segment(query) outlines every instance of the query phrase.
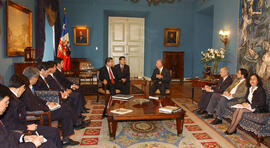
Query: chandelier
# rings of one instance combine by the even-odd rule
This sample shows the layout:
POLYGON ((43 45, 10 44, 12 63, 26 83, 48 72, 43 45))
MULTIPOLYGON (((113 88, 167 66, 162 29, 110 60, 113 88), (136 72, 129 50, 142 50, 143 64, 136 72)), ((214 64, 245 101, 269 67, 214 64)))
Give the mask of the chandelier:
MULTIPOLYGON (((158 5, 160 3, 170 3, 171 4, 175 2, 176 1, 180 2, 183 0, 145 0, 148 2, 148 6, 151 6, 153 4, 154 5, 158 5)), ((135 3, 136 3, 140 1, 141 0, 127 0, 132 2, 135 3)), ((200 1, 204 2, 207 0, 202 0, 200 1)))

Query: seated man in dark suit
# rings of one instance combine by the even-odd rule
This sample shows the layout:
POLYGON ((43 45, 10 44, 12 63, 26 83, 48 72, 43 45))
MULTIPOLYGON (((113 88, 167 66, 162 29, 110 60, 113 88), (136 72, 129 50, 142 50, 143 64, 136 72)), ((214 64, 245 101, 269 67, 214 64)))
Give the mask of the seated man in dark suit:
MULTIPOLYGON (((40 110, 45 111, 50 111, 49 107, 52 108, 56 107, 57 103, 53 102, 48 102, 40 98, 35 94, 35 89, 34 91, 33 86, 37 81, 39 77, 39 71, 37 68, 33 67, 28 67, 24 69, 23 73, 28 79, 30 83, 29 87, 27 87, 24 93, 21 97, 20 99, 23 101, 26 106, 26 110, 31 111, 36 111, 40 110)), ((51 111, 51 116, 53 121, 55 120, 60 121, 61 125, 62 124, 63 134, 63 136, 66 131, 73 131, 73 126, 77 129, 81 129, 86 127, 87 125, 85 122, 78 118, 78 117, 74 112, 70 104, 66 103, 60 103, 61 107, 58 109, 51 111)), ((68 145, 70 143, 65 141, 64 145, 68 145)), ((64 135, 64 140, 65 138, 70 135, 64 135)))
POLYGON ((36 131, 47 139, 50 139, 54 141, 58 148, 62 148, 62 144, 60 139, 59 130, 56 128, 46 126, 42 126, 35 124, 28 124, 26 120, 26 115, 25 104, 19 99, 22 94, 24 93, 25 89, 25 88, 29 86, 29 83, 26 77, 21 74, 20 75, 16 74, 10 78, 9 83, 9 88, 12 93, 11 94, 9 102, 10 102, 8 109, 2 117, 2 121, 4 126, 9 130, 18 130, 23 132, 30 131, 33 133, 36 131))
POLYGON ((100 71, 99 78, 102 82, 104 88, 105 85, 107 90, 108 89, 109 90, 111 95, 115 95, 116 93, 115 88, 116 90, 117 85, 116 86, 116 82, 117 84, 115 75, 116 74, 115 69, 113 67, 113 59, 110 57, 109 57, 105 59, 105 66, 102 67, 99 71, 100 71))
POLYGON ((206 110, 207 107, 209 103, 210 99, 213 94, 218 95, 216 94, 221 94, 231 85, 232 81, 232 79, 230 75, 229 76, 229 71, 228 67, 222 67, 220 70, 220 78, 218 83, 215 87, 211 87, 207 85, 205 85, 203 93, 201 98, 198 104, 198 109, 195 111, 199 114, 203 114, 207 113, 206 110))
POLYGON ((119 59, 119 64, 118 64, 113 68, 115 69, 116 81, 119 82, 115 84, 120 86, 116 86, 121 89, 120 90, 122 94, 129 94, 130 82, 130 72, 129 67, 130 66, 126 65, 125 57, 123 56, 122 55, 119 59))
MULTIPOLYGON (((50 139, 46 139, 49 141, 45 142, 43 137, 42 136, 32 135, 27 135, 21 134, 17 132, 13 132, 7 129, 5 125, 3 123, 1 119, 0 122, 0 147, 5 148, 37 148, 35 147, 44 148, 56 148, 56 145, 50 139)), ((5 112, 9 104, 9 100, 12 95, 9 89, 6 87, 2 85, 0 85, 0 116, 2 116, 5 112)), ((23 91, 23 88, 21 88, 21 91, 23 91)))
POLYGON ((76 111, 79 116, 81 112, 84 113, 88 113, 88 112, 85 108, 84 110, 84 106, 86 103, 84 96, 78 91, 73 91, 69 88, 64 87, 53 74, 56 70, 56 63, 52 61, 49 61, 47 64, 49 74, 46 78, 47 83, 48 83, 51 89, 59 91, 67 92, 74 108, 76 108, 76 111))
POLYGON ((161 61, 160 59, 156 61, 156 67, 153 72, 151 79, 154 83, 155 84, 151 85, 150 90, 150 94, 151 96, 155 95, 155 91, 158 89, 159 89, 162 96, 165 96, 166 94, 166 89, 169 89, 170 85, 170 81, 171 79, 169 70, 163 67, 162 59, 161 61))

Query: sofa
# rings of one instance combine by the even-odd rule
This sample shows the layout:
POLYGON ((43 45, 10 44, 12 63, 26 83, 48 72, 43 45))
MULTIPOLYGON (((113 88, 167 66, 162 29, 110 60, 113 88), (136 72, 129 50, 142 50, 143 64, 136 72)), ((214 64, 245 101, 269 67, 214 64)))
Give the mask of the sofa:
MULTIPOLYGON (((270 113, 269 111, 266 113, 244 113, 243 118, 240 122, 238 126, 238 128, 244 131, 253 137, 255 137, 257 141, 257 145, 261 145, 259 144, 263 142, 264 137, 266 137, 270 136, 270 113)), ((232 116, 235 109, 232 109, 231 106, 240 103, 235 101, 233 102, 229 102, 226 107, 225 110, 224 120, 231 122, 232 116)), ((266 102, 269 109, 270 107, 270 80, 264 80, 263 82, 263 86, 266 92, 267 97, 266 100, 266 102)))

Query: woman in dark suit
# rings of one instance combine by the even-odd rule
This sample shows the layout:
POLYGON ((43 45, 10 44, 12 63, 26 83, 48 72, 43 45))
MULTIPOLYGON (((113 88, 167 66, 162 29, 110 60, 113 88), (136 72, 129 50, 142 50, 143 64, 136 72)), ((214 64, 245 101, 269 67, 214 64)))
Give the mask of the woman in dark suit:
POLYGON ((246 112, 262 113, 267 111, 266 106, 266 95, 264 90, 262 86, 262 82, 258 75, 256 74, 252 74, 249 78, 249 83, 247 83, 248 87, 248 90, 246 96, 245 95, 246 100, 245 102, 241 104, 243 108, 236 108, 235 112, 233 114, 232 121, 229 127, 225 133, 225 134, 230 135, 236 133, 236 128, 239 123, 242 119, 243 114, 246 112))

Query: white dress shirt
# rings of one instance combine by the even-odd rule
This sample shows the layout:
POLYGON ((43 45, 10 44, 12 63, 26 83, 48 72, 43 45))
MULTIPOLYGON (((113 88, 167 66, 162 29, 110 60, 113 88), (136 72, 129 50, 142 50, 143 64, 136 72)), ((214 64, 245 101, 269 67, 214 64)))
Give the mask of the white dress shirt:
POLYGON ((111 79, 109 70, 110 72, 110 69, 113 77, 113 79, 115 79, 112 69, 110 67, 106 66, 109 76, 110 80, 111 79))
POLYGON ((236 93, 236 91, 238 87, 241 83, 245 81, 245 79, 241 79, 239 83, 232 89, 231 89, 230 93, 231 95, 236 93))

